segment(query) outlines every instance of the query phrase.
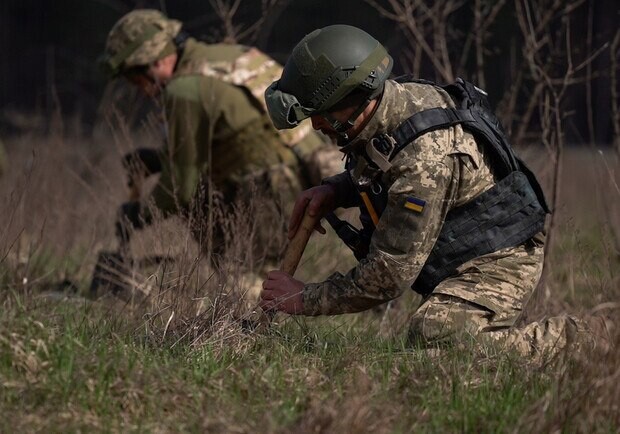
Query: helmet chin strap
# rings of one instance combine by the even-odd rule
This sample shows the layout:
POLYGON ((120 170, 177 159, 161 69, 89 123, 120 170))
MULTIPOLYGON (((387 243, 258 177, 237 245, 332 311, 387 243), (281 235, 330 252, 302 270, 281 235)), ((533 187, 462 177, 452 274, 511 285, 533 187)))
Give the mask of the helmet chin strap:
POLYGON ((337 144, 341 147, 343 152, 347 152, 345 150, 347 145, 350 141, 347 131, 354 127, 356 121, 370 103, 372 99, 368 98, 358 106, 358 107, 344 123, 337 120, 329 112, 324 114, 323 116, 330 124, 336 132, 338 136, 337 144))

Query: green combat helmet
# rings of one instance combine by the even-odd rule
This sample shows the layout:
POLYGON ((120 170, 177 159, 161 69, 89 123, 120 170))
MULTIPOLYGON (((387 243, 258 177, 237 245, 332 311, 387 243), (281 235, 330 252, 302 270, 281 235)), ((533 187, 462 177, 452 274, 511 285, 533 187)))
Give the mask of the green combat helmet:
POLYGON ((114 77, 125 70, 134 67, 147 65, 176 51, 176 46, 174 40, 179 34, 182 25, 179 21, 167 18, 164 14, 156 10, 139 9, 126 14, 117 22, 109 33, 106 43, 105 52, 100 60, 101 66, 109 76, 114 77))
POLYGON ((362 30, 348 25, 332 25, 312 32, 303 38, 295 47, 285 65, 281 78, 273 83, 264 93, 270 116, 276 128, 281 129, 294 128, 304 119, 316 114, 324 116, 345 142, 348 138, 345 133, 367 106, 370 101, 382 92, 384 84, 392 69, 393 60, 384 47, 374 38, 362 30), (341 123, 332 118, 327 112, 353 91, 361 91, 367 94, 367 99, 352 115, 347 122, 341 123))

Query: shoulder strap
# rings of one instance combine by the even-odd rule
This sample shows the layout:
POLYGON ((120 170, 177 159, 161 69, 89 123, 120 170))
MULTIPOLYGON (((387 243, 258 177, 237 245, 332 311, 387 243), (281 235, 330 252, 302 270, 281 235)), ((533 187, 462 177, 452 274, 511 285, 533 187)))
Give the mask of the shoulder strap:
POLYGON ((474 85, 459 78, 454 83, 444 86, 439 86, 434 83, 423 80, 411 80, 409 75, 396 80, 402 83, 413 82, 433 85, 445 90, 455 102, 456 108, 433 108, 418 112, 400 124, 391 134, 395 141, 394 149, 390 156, 390 161, 407 145, 422 135, 435 130, 451 127, 458 124, 462 124, 463 128, 470 132, 476 137, 491 145, 486 148, 491 152, 505 176, 512 171, 519 170, 520 166, 498 120, 490 109, 485 93, 474 86, 474 85))
POLYGON ((390 156, 390 161, 407 145, 422 135, 435 130, 447 128, 456 125, 476 121, 469 109, 443 108, 433 108, 416 113, 398 126, 391 134, 396 142, 394 150, 390 156))
MULTIPOLYGON (((438 86, 446 91, 454 101, 457 108, 433 108, 416 113, 399 125, 390 135, 394 141, 392 151, 389 156, 389 162, 405 147, 420 136, 429 132, 454 126, 460 124, 477 139, 481 140, 486 145, 485 149, 489 154, 494 162, 499 175, 501 179, 514 171, 521 171, 525 173, 537 194, 539 200, 543 207, 548 211, 543 191, 533 174, 515 154, 509 142, 499 121, 490 108, 485 92, 470 83, 458 78, 454 83, 444 86, 438 86)), ((403 76, 395 80, 400 83, 412 82, 437 86, 434 82, 414 79, 409 76, 403 76)), ((389 139, 381 136, 376 139, 380 142, 389 139)), ((386 148, 390 148, 390 144, 386 143, 386 148)))

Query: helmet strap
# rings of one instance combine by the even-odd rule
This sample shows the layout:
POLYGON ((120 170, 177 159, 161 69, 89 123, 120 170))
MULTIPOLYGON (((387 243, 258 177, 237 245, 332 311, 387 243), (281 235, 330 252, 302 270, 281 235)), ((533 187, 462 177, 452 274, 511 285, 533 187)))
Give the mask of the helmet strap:
POLYGON ((368 106, 373 99, 369 97, 364 100, 344 123, 342 123, 334 118, 332 114, 328 112, 323 116, 327 120, 338 135, 338 145, 343 147, 347 145, 350 140, 347 131, 354 127, 356 121, 368 106))

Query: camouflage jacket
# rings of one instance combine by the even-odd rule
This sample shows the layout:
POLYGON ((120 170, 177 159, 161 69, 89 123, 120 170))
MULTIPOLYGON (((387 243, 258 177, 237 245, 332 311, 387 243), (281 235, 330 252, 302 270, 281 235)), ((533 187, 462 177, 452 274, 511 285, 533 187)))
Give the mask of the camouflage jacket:
MULTIPOLYGON (((304 314, 312 315, 346 313, 364 310, 397 297, 412 285, 423 266, 437 239, 448 211, 467 202, 494 185, 495 181, 491 166, 482 149, 470 134, 458 126, 426 133, 408 145, 395 157, 389 170, 382 174, 382 182, 388 189, 388 202, 371 239, 369 254, 345 275, 336 272, 324 282, 306 284, 303 291, 304 314), (411 198, 423 204, 423 209, 407 207, 411 198)), ((382 98, 371 120, 355 139, 356 145, 362 145, 377 134, 388 133, 413 114, 429 108, 454 106, 448 93, 431 85, 414 83, 399 84, 388 80, 382 98)), ((326 180, 337 188, 338 206, 352 206, 358 202, 357 194, 346 172, 326 180)))
POLYGON ((282 164, 292 167, 297 172, 297 160, 295 154, 284 144, 255 98, 244 87, 225 81, 204 66, 208 63, 216 65, 234 60, 243 52, 244 47, 219 45, 211 46, 189 39, 178 62, 174 77, 167 85, 162 95, 167 131, 167 144, 162 153, 162 175, 153 192, 153 200, 162 211, 173 211, 178 205, 186 206, 194 196, 200 180, 208 180, 220 191, 233 194, 236 188, 249 176, 282 164))

